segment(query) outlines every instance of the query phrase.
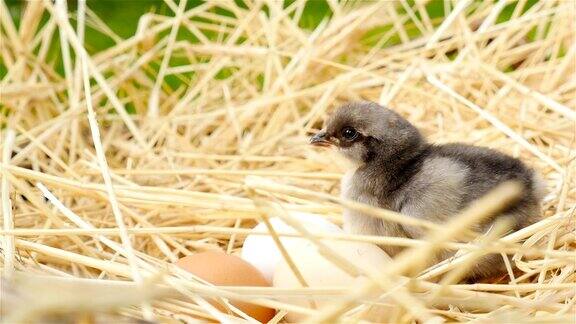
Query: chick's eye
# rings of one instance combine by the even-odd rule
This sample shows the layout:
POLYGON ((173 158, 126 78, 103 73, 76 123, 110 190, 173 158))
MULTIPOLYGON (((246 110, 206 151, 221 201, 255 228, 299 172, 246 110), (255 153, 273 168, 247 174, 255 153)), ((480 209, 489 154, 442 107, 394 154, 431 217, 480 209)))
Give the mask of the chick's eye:
POLYGON ((355 139, 358 135, 358 133, 354 128, 350 127, 344 127, 342 131, 342 137, 345 139, 350 141, 355 139))

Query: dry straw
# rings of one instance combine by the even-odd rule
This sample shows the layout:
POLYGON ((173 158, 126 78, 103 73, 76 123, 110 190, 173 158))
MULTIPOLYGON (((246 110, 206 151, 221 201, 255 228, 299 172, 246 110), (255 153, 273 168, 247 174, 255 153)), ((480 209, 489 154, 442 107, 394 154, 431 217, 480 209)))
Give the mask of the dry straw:
POLYGON ((135 35, 123 40, 81 0, 73 13, 66 8, 66 1, 31 1, 25 5, 19 25, 11 18, 5 1, 0 0, 1 63, 8 69, 0 84, 2 243, 2 274, 1 315, 6 322, 64 319, 86 322, 134 319, 237 322, 254 321, 230 304, 227 299, 245 300, 280 310, 272 322, 281 322, 288 311, 309 315, 309 322, 358 321, 365 308, 385 301, 397 307, 387 320, 391 322, 529 321, 570 322, 576 309, 574 216, 576 207, 576 50, 575 33, 576 9, 573 1, 442 1, 445 19, 431 17, 426 10, 427 1, 327 2, 332 13, 312 30, 300 28, 306 1, 297 0, 284 7, 280 1, 246 1, 243 7, 232 1, 208 1, 196 7, 167 0, 168 13, 142 15, 135 35), (351 100, 372 100, 390 106, 420 127, 432 142, 462 142, 491 147, 523 159, 546 179, 548 190, 541 221, 515 233, 506 233, 504 223, 495 227, 503 235, 467 241, 475 236, 468 227, 514 195, 515 187, 504 187, 449 223, 441 226, 338 198, 338 181, 347 168, 336 154, 309 148, 307 139, 336 105, 351 100), (340 224, 342 207, 359 209, 378 217, 428 228, 430 236, 423 240, 341 234, 322 235, 300 228, 300 234, 271 233, 276 236, 305 236, 317 244, 324 256, 350 273, 365 273, 369 279, 364 287, 280 288, 215 287, 171 265, 181 256, 218 248, 237 255, 252 225, 275 210, 290 223, 289 210, 313 212, 340 224), (368 273, 333 253, 330 240, 351 240, 407 247, 382 273, 368 273), (474 284, 459 284, 458 279, 477 258, 488 251, 503 254, 509 275, 474 284), (277 302, 279 296, 324 297, 336 301, 326 310, 277 302), (87 28, 108 36, 115 44, 99 53, 83 46, 87 28), (425 264, 426 256, 439 247, 458 250, 457 257, 436 265, 425 264), (206 301, 215 297, 230 310, 225 314, 206 301), (48 53, 57 45, 61 56, 56 63, 48 53), (195 38, 194 43, 177 36, 184 31, 195 38))

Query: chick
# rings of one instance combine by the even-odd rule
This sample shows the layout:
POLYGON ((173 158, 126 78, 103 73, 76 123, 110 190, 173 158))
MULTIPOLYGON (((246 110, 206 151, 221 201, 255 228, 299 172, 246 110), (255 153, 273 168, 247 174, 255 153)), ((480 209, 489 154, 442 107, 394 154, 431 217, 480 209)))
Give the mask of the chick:
MULTIPOLYGON (((542 186, 536 174, 519 160, 491 149, 462 144, 433 145, 427 142, 416 127, 394 111, 370 102, 349 103, 341 107, 329 118, 326 128, 311 138, 311 144, 321 146, 334 146, 356 166, 343 177, 341 185, 341 193, 344 198, 395 211, 413 217, 441 224, 504 181, 515 180, 523 184, 524 189, 520 197, 500 214, 477 226, 476 231, 486 232, 497 217, 508 217, 512 219, 515 231, 536 221, 540 214, 540 202, 543 195, 542 186)), ((419 238, 426 234, 423 228, 390 222, 349 209, 344 211, 344 228, 347 232, 358 234, 419 238)), ((484 258, 474 266, 468 279, 492 276, 504 270, 502 259, 499 255, 491 255, 484 258)), ((384 250, 392 256, 401 249, 383 245, 384 250)), ((448 257, 454 252, 444 251, 437 256, 437 261, 448 257)))

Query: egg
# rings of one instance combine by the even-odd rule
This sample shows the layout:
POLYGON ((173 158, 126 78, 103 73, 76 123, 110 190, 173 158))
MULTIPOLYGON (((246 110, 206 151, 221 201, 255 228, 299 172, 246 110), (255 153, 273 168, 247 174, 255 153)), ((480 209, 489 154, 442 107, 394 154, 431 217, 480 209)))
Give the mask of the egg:
MULTIPOLYGON (((222 252, 203 252, 184 257, 177 261, 176 265, 206 281, 217 286, 250 286, 265 287, 270 285, 260 272, 254 267, 245 261, 238 257, 226 254, 222 252)), ((262 306, 249 303, 243 301, 231 300, 231 304, 243 311, 248 315, 261 322, 267 322, 275 316, 275 310, 262 306)), ((226 310, 220 304, 213 302, 214 306, 222 311, 226 310)))
MULTIPOLYGON (((281 252, 271 236, 267 235, 251 234, 246 237, 241 254, 241 258, 248 262, 258 269, 270 283, 272 283, 274 271, 278 263, 282 258, 281 252)), ((343 231, 336 225, 317 215, 299 212, 290 212, 290 215, 297 220, 309 231, 315 233, 319 232, 330 233, 342 233, 343 231)), ((272 226, 277 233, 300 233, 296 230, 277 217, 273 217, 269 219, 272 226)), ((280 240, 285 248, 294 243, 304 239, 301 238, 289 237, 284 237, 280 236, 280 240)), ((261 222, 251 230, 254 232, 261 232, 268 233, 268 229, 265 223, 261 222)))
MULTIPOLYGON (((307 240, 302 240, 291 245, 288 253, 308 286, 313 288, 332 287, 339 287, 353 289, 361 284, 366 278, 362 276, 354 277, 341 269, 319 253, 315 244, 307 240)), ((377 246, 369 243, 328 240, 322 240, 330 249, 353 264, 360 268, 375 271, 384 269, 390 260, 389 256, 377 246)), ((273 282, 273 286, 277 288, 303 288, 286 261, 282 259, 275 270, 273 282)), ((284 297, 278 298, 279 301, 304 307, 313 308, 314 306, 319 309, 335 301, 328 296, 315 296, 310 299, 299 297, 284 297)), ((385 322, 386 309, 382 308, 371 307, 364 315, 362 319, 378 322, 385 322)), ((304 316, 296 313, 288 313, 286 319, 290 322, 300 322, 304 320, 304 316)))

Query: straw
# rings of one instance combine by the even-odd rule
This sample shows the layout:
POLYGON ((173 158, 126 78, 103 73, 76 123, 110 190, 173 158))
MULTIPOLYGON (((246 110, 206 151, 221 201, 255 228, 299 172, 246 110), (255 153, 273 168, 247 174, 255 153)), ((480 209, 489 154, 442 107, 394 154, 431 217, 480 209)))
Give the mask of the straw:
MULTIPOLYGON (((10 197, 10 184, 8 180, 8 172, 2 167, 1 195, 3 220, 3 230, 8 231, 14 228, 14 223, 12 211, 12 203, 10 197)), ((7 277, 13 276, 14 268, 14 236, 3 237, 3 243, 2 248, 4 256, 3 274, 7 277)), ((11 155, 15 134, 13 130, 9 129, 6 133, 5 143, 2 152, 2 159, 4 165, 10 162, 11 155)))
POLYGON ((161 320, 244 322, 254 320, 230 303, 239 300, 278 310, 271 323, 283 323, 290 312, 309 316, 308 321, 366 322, 367 312, 392 309, 383 320, 404 323, 427 322, 569 321, 576 308, 575 271, 576 156, 575 7, 571 1, 333 1, 326 2, 330 14, 310 24, 310 2, 208 1, 196 6, 187 1, 165 0, 165 10, 150 11, 140 17, 134 34, 124 38, 104 16, 99 17, 90 2, 32 1, 24 4, 17 20, 4 0, 0 2, 0 130, 1 249, 3 318, 37 321, 103 322, 151 319, 161 320), (339 104, 364 99, 389 106, 417 126, 431 143, 461 142, 489 147, 521 159, 542 177, 546 192, 539 221, 522 229, 505 234, 506 224, 497 222, 490 233, 475 233, 468 227, 498 205, 512 189, 441 225, 340 197, 340 179, 352 167, 337 152, 311 147, 307 142, 339 104), (295 288, 214 286, 172 265, 181 257, 213 249, 238 256, 247 235, 270 236, 302 284, 295 288), (420 238, 383 237, 345 233, 323 233, 303 227, 292 215, 294 211, 310 213, 342 226, 344 209, 359 210, 374 217, 421 228, 432 236, 420 238), (306 238, 328 260, 351 275, 366 276, 367 287, 348 287, 337 284, 321 288, 298 275, 301 265, 292 261, 284 238, 306 238), (332 241, 397 246, 405 251, 377 274, 342 259, 331 246, 332 241), (470 267, 485 254, 502 255, 508 272, 473 284, 460 281, 470 267), (275 230, 267 220, 274 215, 295 226, 296 234, 275 230), (58 299, 61 281, 78 286, 79 298, 58 299), (114 305, 95 295, 93 308, 86 300, 98 290, 117 295, 114 305), (457 255, 446 261, 430 259, 436 249, 454 251, 457 255), (107 38, 108 48, 92 47, 95 32, 107 38), (252 232, 259 221, 266 223, 268 231, 252 232), (277 301, 287 299, 307 301, 296 305, 277 301), (329 300, 331 309, 315 308, 329 300))

